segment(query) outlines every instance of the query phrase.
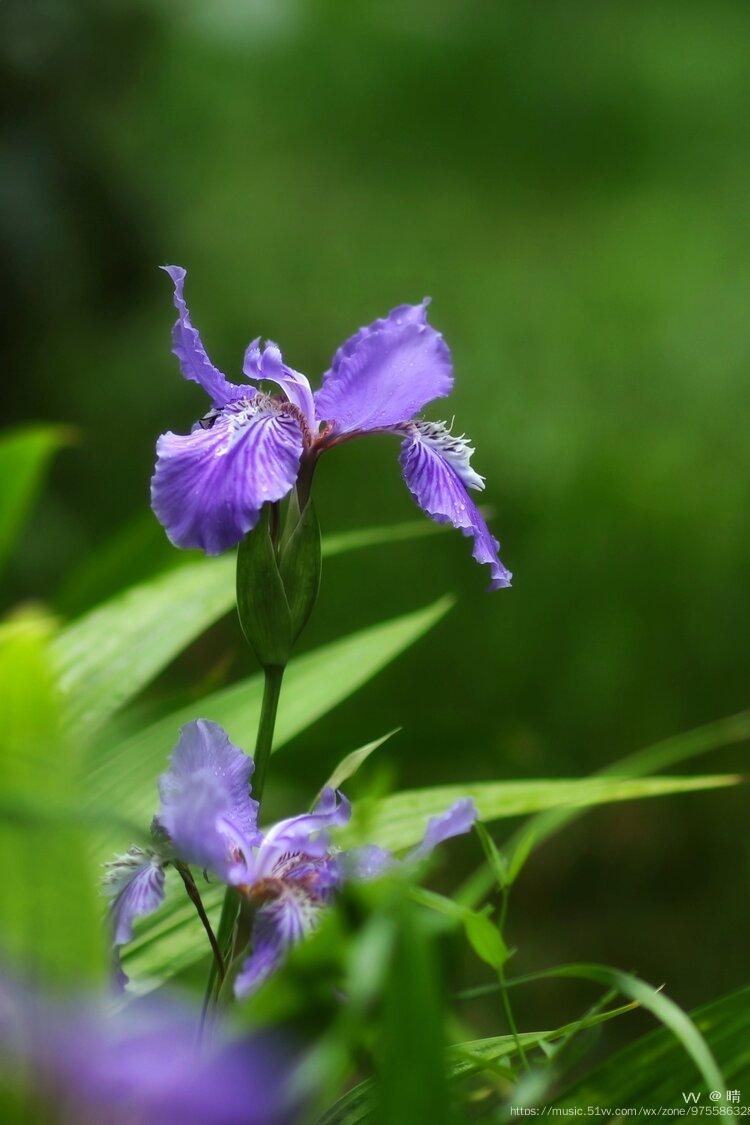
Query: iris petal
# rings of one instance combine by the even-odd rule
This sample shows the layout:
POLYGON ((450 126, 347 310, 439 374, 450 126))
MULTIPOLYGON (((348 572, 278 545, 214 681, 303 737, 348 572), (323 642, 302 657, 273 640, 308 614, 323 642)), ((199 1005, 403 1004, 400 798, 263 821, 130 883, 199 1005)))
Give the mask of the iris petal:
POLYGON ((287 949, 300 940, 315 928, 320 914, 321 903, 304 882, 291 879, 277 881, 276 894, 257 910, 252 933, 252 952, 244 963, 235 983, 235 994, 241 998, 253 993, 280 964, 287 949))
POLYGON ((174 303, 178 313, 178 317, 173 329, 173 353, 177 358, 184 377, 201 385, 211 398, 215 407, 222 407, 242 397, 251 397, 256 391, 229 382, 220 370, 212 364, 205 350, 199 333, 192 323, 188 307, 183 294, 186 271, 183 267, 170 265, 162 267, 174 283, 174 303))
POLYGON ((280 349, 274 342, 268 341, 262 349, 259 337, 247 347, 242 372, 251 379, 272 381, 282 388, 287 397, 301 412, 312 433, 316 431, 315 410, 313 396, 309 381, 305 375, 284 364, 280 349))
POLYGON ((400 461, 405 482, 418 505, 438 523, 450 523, 474 540, 473 556, 477 562, 490 565, 491 589, 510 586, 512 576, 499 559, 499 543, 491 534, 482 516, 467 490, 467 484, 478 488, 483 482, 470 467, 468 460, 471 448, 464 438, 454 439, 446 428, 424 423, 415 423, 407 427, 407 435, 402 445, 400 461))
POLYGON ((173 543, 180 548, 199 548, 212 556, 233 547, 258 521, 263 503, 282 499, 296 482, 303 445, 302 432, 296 419, 284 413, 267 400, 223 411, 208 428, 197 427, 190 435, 162 434, 157 443, 157 462, 151 485, 152 507, 173 543))
POLYGON ((431 818, 427 825, 423 839, 407 856, 408 861, 419 860, 425 858, 441 843, 455 836, 469 832, 473 826, 478 816, 474 803, 469 797, 457 801, 443 813, 431 818))
POLYGON ((280 857, 291 854, 317 859, 325 857, 330 845, 329 830, 335 827, 343 827, 351 818, 351 804, 341 793, 327 787, 322 792, 319 800, 311 813, 302 814, 279 822, 268 831, 257 854, 253 874, 255 880, 270 874, 280 857))
POLYGON ((431 401, 450 393, 453 382, 450 352, 441 335, 426 322, 426 302, 418 306, 400 306, 368 327, 360 329, 338 350, 315 398, 318 420, 332 422, 334 435, 385 429, 409 421, 431 401))
POLYGON ((162 858, 154 851, 134 845, 126 853, 107 864, 104 885, 104 891, 111 900, 110 911, 113 945, 118 946, 128 943, 133 937, 133 924, 136 918, 151 914, 160 906, 164 898, 164 864, 162 858))
POLYGON ((180 858, 189 863, 212 870, 227 883, 238 883, 245 878, 252 848, 262 839, 257 827, 258 803, 249 796, 249 780, 254 768, 253 760, 232 743, 219 725, 207 720, 196 720, 183 727, 171 760, 170 769, 158 780, 161 806, 157 819, 169 837, 180 858))

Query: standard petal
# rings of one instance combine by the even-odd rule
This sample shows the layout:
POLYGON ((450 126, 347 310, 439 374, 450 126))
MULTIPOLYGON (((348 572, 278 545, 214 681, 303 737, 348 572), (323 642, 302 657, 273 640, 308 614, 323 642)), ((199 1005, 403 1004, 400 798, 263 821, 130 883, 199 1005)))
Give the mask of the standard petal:
POLYGON ((206 352, 197 329, 193 326, 183 293, 186 271, 183 267, 168 265, 162 267, 174 283, 174 303, 178 313, 178 317, 173 329, 173 353, 178 359, 183 376, 187 379, 199 383, 211 398, 214 405, 219 408, 242 397, 252 397, 256 391, 229 382, 220 370, 212 364, 206 352))
POLYGON ((419 506, 438 523, 450 523, 474 540, 473 556, 477 562, 490 565, 491 580, 490 589, 510 587, 512 575, 499 560, 499 543, 491 534, 482 516, 467 490, 467 486, 477 488, 483 485, 482 479, 470 468, 469 459, 472 450, 465 438, 454 438, 445 425, 430 423, 413 423, 406 428, 406 437, 402 445, 400 461, 405 482, 419 506))
POLYGON ((281 500, 296 482, 303 445, 302 431, 296 419, 286 414, 266 399, 223 411, 208 428, 196 427, 190 435, 163 434, 157 442, 157 462, 151 485, 152 507, 172 543, 181 548, 199 548, 212 556, 235 546, 257 522, 264 502, 281 500))
POLYGON ((420 860, 427 856, 441 843, 450 838, 469 832, 473 826, 478 816, 474 803, 470 798, 458 800, 445 812, 430 819, 421 843, 411 851, 407 857, 408 861, 420 860))
POLYGON ((161 904, 164 898, 164 861, 156 852, 134 845, 123 855, 106 864, 106 869, 103 888, 106 895, 111 899, 110 916, 113 945, 119 946, 129 942, 133 935, 133 924, 136 918, 153 913, 161 904))
POLYGON ((292 369, 284 363, 280 349, 274 342, 268 340, 262 348, 260 338, 256 338, 246 349, 243 367, 243 372, 249 379, 273 381, 280 386, 288 398, 301 412, 312 434, 316 429, 314 400, 309 381, 305 375, 292 369))
POLYGON ((330 844, 330 829, 344 826, 351 818, 351 805, 344 795, 327 787, 322 792, 318 802, 311 813, 299 815, 279 822, 267 832, 256 856, 253 872, 253 879, 262 878, 270 874, 280 858, 289 855, 320 859, 326 855, 330 844))
POLYGON ((314 399, 318 420, 332 422, 334 435, 385 429, 407 422, 422 410, 427 403, 450 393, 453 383, 451 354, 441 335, 426 322, 426 302, 418 306, 401 306, 369 326, 361 329, 339 349, 314 399))
POLYGON ((257 827, 258 803, 250 797, 249 782, 254 766, 252 759, 230 741, 226 733, 219 725, 207 720, 196 720, 183 727, 168 770, 159 780, 160 809, 156 819, 166 832, 179 857, 185 861, 214 871, 222 879, 230 883, 241 882, 246 875, 251 849, 262 840, 257 827))

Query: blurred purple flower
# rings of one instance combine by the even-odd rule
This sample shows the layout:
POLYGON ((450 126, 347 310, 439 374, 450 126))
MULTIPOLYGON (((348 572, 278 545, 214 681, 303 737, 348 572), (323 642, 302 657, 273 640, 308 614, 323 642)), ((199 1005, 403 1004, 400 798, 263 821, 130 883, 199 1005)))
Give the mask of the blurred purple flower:
POLYGON ((164 266, 172 281, 178 317, 173 332, 173 349, 185 377, 200 384, 212 400, 212 408, 188 435, 163 434, 157 441, 157 460, 151 488, 152 506, 172 542, 180 548, 200 548, 208 554, 218 554, 237 544, 257 523, 264 503, 279 501, 291 491, 303 466, 313 467, 320 453, 351 438, 373 433, 392 433, 402 439, 400 461, 405 482, 417 504, 436 522, 452 524, 474 540, 473 558, 490 566, 492 589, 510 586, 511 574, 499 560, 498 546, 468 490, 482 490, 485 481, 469 465, 474 450, 465 436, 454 436, 446 423, 422 421, 418 416, 427 404, 450 393, 453 385, 451 354, 441 335, 427 323, 427 300, 416 306, 402 305, 356 333, 338 349, 317 393, 313 394, 307 377, 287 366, 276 343, 253 341, 247 349, 242 373, 252 382, 275 382, 283 394, 271 396, 251 385, 234 385, 211 363, 191 319, 182 291, 186 272, 182 267, 164 266))
MULTIPOLYGON (((220 725, 200 719, 183 727, 168 770, 158 781, 161 805, 155 821, 168 840, 168 847, 147 853, 137 848, 110 863, 106 886, 112 898, 111 915, 114 945, 119 946, 130 939, 135 918, 153 912, 162 901, 164 892, 163 867, 175 860, 207 869, 236 890, 254 910, 250 952, 234 984, 237 996, 249 995, 279 965, 287 948, 314 929, 322 910, 346 878, 373 879, 398 862, 390 852, 374 847, 340 851, 332 845, 331 830, 345 825, 351 817, 351 806, 342 794, 326 787, 312 811, 281 821, 263 833, 257 826, 257 805, 247 787, 253 768, 253 760, 232 744, 220 725)), ((429 820, 423 841, 406 857, 406 862, 422 861, 441 841, 470 830, 477 816, 472 800, 460 800, 444 813, 429 820)))
POLYGON ((193 1125, 281 1125, 296 1118, 289 1094, 291 1059, 278 1042, 258 1036, 242 1039, 223 1038, 216 1028, 209 1042, 199 1048, 196 1042, 197 1012, 171 1003, 140 1002, 114 1013, 93 998, 77 1003, 53 1002, 3 979, 0 983, 0 1043, 5 1062, 30 1075, 33 1095, 54 1115, 44 1119, 74 1123, 107 1121, 113 1125, 193 1125))

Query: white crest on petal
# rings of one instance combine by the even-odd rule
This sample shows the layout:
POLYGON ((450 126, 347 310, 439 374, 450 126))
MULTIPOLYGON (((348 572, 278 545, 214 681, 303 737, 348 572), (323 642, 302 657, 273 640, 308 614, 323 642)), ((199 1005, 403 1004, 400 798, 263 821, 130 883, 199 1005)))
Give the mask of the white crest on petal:
POLYGON ((482 491, 485 486, 485 479, 472 468, 470 461, 475 449, 465 434, 455 435, 451 432, 453 421, 449 424, 441 421, 436 422, 420 420, 408 423, 407 430, 413 433, 415 440, 421 441, 441 456, 453 469, 467 487, 482 491))
POLYGON ((164 866, 164 859, 160 854, 152 849, 132 845, 127 852, 104 864, 105 872, 102 882, 102 889, 107 897, 115 898, 131 881, 140 871, 144 872, 149 866, 156 871, 164 866))

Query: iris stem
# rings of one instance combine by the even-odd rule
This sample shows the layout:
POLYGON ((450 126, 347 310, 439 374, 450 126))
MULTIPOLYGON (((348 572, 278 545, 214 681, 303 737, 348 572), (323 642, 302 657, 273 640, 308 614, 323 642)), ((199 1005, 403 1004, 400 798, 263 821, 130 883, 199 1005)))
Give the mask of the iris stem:
POLYGON ((261 803, 272 748, 280 694, 285 668, 281 666, 269 666, 264 669, 264 690, 255 749, 255 767, 252 779, 252 791, 254 799, 261 803))
POLYGON ((223 957, 217 940, 205 910, 200 894, 189 869, 186 865, 176 861, 174 865, 183 881, 187 894, 193 903, 206 933, 214 955, 213 969, 222 982, 224 978, 225 970, 223 957))
MULTIPOLYGON (((519 1035, 506 985, 504 965, 500 965, 497 972, 503 1009, 521 1061, 527 1072, 530 1068, 522 1042, 519 1035)), ((501 889, 501 898, 500 915, 498 923, 498 927, 503 938, 507 916, 509 901, 509 887, 504 883, 501 889)))
MULTIPOLYGON (((264 690, 255 745, 255 767, 252 779, 252 793, 255 800, 261 803, 272 748, 282 682, 285 669, 281 666, 269 666, 264 669, 264 690)), ((231 952, 232 939, 239 907, 239 900, 233 888, 228 887, 225 893, 216 939, 223 958, 231 952)), ((204 1002, 201 1024, 203 1025, 217 991, 218 965, 214 959, 211 965, 204 1002)))

